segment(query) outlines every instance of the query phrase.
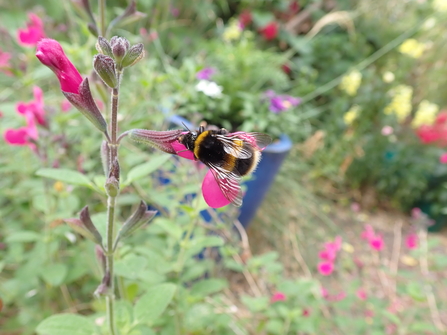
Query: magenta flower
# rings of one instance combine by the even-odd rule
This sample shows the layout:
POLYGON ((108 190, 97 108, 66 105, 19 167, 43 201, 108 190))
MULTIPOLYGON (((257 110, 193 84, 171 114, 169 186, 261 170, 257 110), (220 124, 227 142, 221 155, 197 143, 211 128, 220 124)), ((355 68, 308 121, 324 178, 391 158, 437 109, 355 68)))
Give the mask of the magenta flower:
POLYGON ((211 77, 216 73, 216 69, 215 69, 211 67, 206 67, 196 73, 196 78, 200 80, 211 80, 211 77))
POLYGON ((369 245, 370 243, 371 248, 377 251, 378 251, 382 250, 384 246, 384 242, 382 236, 380 235, 376 235, 369 240, 369 245))
POLYGON ((79 72, 66 56, 60 44, 54 40, 45 38, 38 43, 37 48, 36 56, 42 63, 50 68, 56 75, 59 80, 62 92, 77 94, 79 93, 79 88, 83 80, 79 72))
POLYGON ((447 153, 445 153, 441 155, 439 159, 439 162, 442 164, 447 164, 447 153))
POLYGON ((0 72, 2 72, 9 76, 12 76, 12 74, 10 70, 11 66, 9 62, 11 58, 11 54, 7 52, 0 50, 0 72))
MULTIPOLYGON (((181 135, 187 133, 182 130, 158 131, 139 129, 134 129, 129 132, 129 136, 132 140, 150 145, 167 153, 173 154, 190 160, 197 161, 193 153, 177 140, 181 135)), ((205 201, 211 208, 219 208, 230 204, 231 202, 223 193, 211 169, 206 174, 202 184, 202 193, 205 201)), ((228 135, 237 135, 245 141, 249 142, 256 146, 256 139, 252 137, 249 133, 241 132, 237 132, 228 135)), ((239 196, 235 193, 229 194, 230 198, 239 196)))
POLYGON ((416 249, 418 246, 418 235, 415 233, 410 233, 406 238, 405 243, 407 248, 410 249, 416 249))
POLYGON ((46 126, 45 113, 43 99, 43 92, 39 87, 35 86, 33 88, 33 94, 35 100, 28 103, 22 102, 18 102, 16 106, 17 112, 20 114, 25 115, 29 114, 33 115, 38 124, 46 126))
POLYGON ((34 143, 38 138, 38 133, 34 117, 30 112, 25 115, 27 126, 16 129, 7 129, 4 134, 4 139, 7 144, 14 146, 28 146, 32 149, 35 150, 36 147, 34 143))
POLYGON ((280 292, 277 292, 273 294, 270 300, 271 303, 274 303, 280 301, 286 301, 287 299, 286 295, 284 293, 280 292))
POLYGON ((269 100, 270 105, 269 106, 269 110, 272 112, 277 114, 287 110, 300 104, 301 103, 301 99, 297 98, 287 95, 279 95, 274 92, 275 91, 269 90, 264 93, 264 94, 269 100))
POLYGON ((336 259, 337 254, 336 250, 332 249, 325 249, 319 252, 319 258, 323 260, 326 260, 332 262, 336 259))
POLYGON ((362 288, 359 288, 356 293, 357 297, 361 300, 365 300, 367 299, 367 295, 366 291, 362 288))
POLYGON ((330 275, 333 271, 334 269, 334 265, 331 261, 328 261, 324 262, 320 262, 318 265, 318 271, 319 271, 321 275, 326 276, 330 275))
POLYGON ((365 225, 365 230, 362 232, 361 237, 363 239, 368 241, 375 236, 375 234, 374 230, 372 226, 368 224, 365 225))
POLYGON ((107 124, 92 96, 87 78, 83 80, 80 74, 76 68, 66 56, 60 44, 55 40, 45 38, 38 42, 36 56, 42 63, 50 68, 56 75, 60 83, 61 90, 67 99, 91 122, 102 132, 107 133, 107 124))
POLYGON ((29 20, 25 29, 18 29, 17 34, 19 43, 25 46, 35 46, 41 39, 45 37, 45 34, 43 29, 43 25, 41 20, 38 16, 33 13, 29 13, 28 16, 29 20))

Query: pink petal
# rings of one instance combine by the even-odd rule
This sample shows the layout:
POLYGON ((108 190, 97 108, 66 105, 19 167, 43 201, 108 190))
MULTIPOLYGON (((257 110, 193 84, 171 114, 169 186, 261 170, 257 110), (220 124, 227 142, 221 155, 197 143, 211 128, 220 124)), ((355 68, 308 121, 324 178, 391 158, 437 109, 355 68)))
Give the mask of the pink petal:
POLYGON ((7 143, 11 145, 16 145, 20 146, 28 144, 27 143, 27 132, 26 128, 20 128, 16 129, 7 129, 4 134, 4 138, 7 143))
POLYGON ((274 293, 270 300, 271 303, 274 303, 280 301, 286 301, 286 295, 284 293, 280 292, 275 292, 277 293, 274 293))
POLYGON ((29 106, 28 104, 23 102, 18 102, 16 106, 16 109, 19 114, 25 115, 29 110, 29 106))
POLYGON ((63 112, 65 112, 69 111, 72 107, 71 103, 67 100, 64 100, 61 105, 61 108, 63 112))
POLYGON ((36 140, 38 139, 38 131, 35 122, 35 118, 33 114, 29 113, 28 112, 25 116, 27 122, 27 126, 24 128, 27 130, 27 134, 31 139, 36 140))
POLYGON ((33 88, 33 92, 34 98, 36 103, 40 105, 43 105, 43 92, 41 88, 37 86, 34 86, 33 88))
POLYGON ((367 295, 365 290, 363 288, 359 288, 361 289, 358 289, 356 293, 357 297, 361 300, 365 300, 367 299, 367 295))
POLYGON ((417 248, 418 244, 418 235, 414 233, 410 233, 406 238, 406 239, 405 243, 408 249, 413 249, 417 248))
POLYGON ((323 276, 327 276, 331 274, 333 272, 334 268, 334 266, 332 262, 320 262, 318 265, 318 270, 323 276))
POLYGON ((175 141, 171 143, 172 148, 176 151, 178 156, 191 160, 196 160, 194 156, 194 153, 187 149, 184 145, 177 141, 175 141))
POLYGON ((231 203, 226 197, 225 197, 220 188, 210 169, 206 175, 203 181, 202 186, 202 193, 206 203, 213 208, 218 208, 223 207, 231 203))

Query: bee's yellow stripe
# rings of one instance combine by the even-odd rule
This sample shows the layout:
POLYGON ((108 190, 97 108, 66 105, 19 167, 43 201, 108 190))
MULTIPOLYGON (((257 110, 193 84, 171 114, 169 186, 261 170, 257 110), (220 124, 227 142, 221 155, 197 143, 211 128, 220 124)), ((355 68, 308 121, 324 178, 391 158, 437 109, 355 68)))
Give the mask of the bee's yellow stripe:
POLYGON ((205 131, 200 134, 199 134, 194 143, 194 154, 197 159, 199 157, 200 145, 204 139, 205 139, 209 132, 210 131, 205 131))

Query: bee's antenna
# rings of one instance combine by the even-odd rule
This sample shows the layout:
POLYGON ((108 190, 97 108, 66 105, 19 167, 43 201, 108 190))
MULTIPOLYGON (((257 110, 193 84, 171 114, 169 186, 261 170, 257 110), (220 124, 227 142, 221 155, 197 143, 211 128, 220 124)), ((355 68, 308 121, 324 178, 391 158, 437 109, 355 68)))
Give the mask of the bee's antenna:
POLYGON ((182 122, 183 126, 189 131, 191 132, 192 131, 188 128, 184 122, 182 122))

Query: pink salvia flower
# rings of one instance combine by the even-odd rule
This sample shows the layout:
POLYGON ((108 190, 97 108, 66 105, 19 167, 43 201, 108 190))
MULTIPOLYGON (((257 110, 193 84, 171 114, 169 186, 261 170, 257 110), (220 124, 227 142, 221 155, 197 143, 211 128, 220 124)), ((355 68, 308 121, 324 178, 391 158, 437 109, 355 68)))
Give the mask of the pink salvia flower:
POLYGON ((368 224, 365 225, 365 230, 362 232, 361 237, 363 239, 368 241, 375 236, 374 230, 372 226, 368 224))
POLYGON ((332 262, 328 261, 324 262, 320 262, 318 265, 318 270, 322 276, 329 276, 333 271, 334 270, 334 266, 332 262))
POLYGON ((83 80, 79 72, 66 56, 60 44, 56 40, 44 38, 38 43, 37 48, 36 56, 42 63, 50 68, 56 75, 59 80, 62 91, 68 93, 79 94, 79 88, 83 80))
POLYGON ((410 233, 406 238, 405 243, 407 248, 411 250, 412 249, 416 249, 418 246, 418 235, 415 233, 410 233))
POLYGON ((11 76, 13 75, 11 71, 9 70, 11 67, 10 63, 9 62, 11 58, 11 54, 7 52, 0 50, 0 72, 2 72, 9 76, 11 76))
POLYGON ((28 103, 20 102, 16 104, 16 109, 19 114, 25 115, 29 114, 33 115, 38 124, 46 126, 44 105, 43 98, 43 92, 38 86, 33 87, 34 100, 28 103))
POLYGON ((38 140, 38 133, 34 117, 31 113, 25 114, 27 126, 16 129, 7 129, 4 134, 4 139, 9 145, 16 146, 28 146, 34 150, 36 145, 32 142, 38 140))
POLYGON ((441 155, 439 159, 439 162, 442 164, 447 164, 447 153, 445 153, 441 155))
POLYGON ((71 103, 67 100, 64 100, 61 104, 61 110, 64 112, 68 112, 72 107, 71 103))
POLYGON ((384 246, 384 242, 382 237, 381 235, 377 235, 375 236, 369 240, 369 243, 371 247, 372 248, 377 251, 378 251, 382 250, 384 246))
POLYGON ((286 295, 284 293, 280 292, 277 292, 273 294, 270 300, 271 303, 273 303, 281 301, 286 301, 287 299, 286 295))
POLYGON ((332 262, 335 260, 337 255, 336 250, 332 249, 325 249, 319 252, 319 257, 320 259, 325 260, 332 262))
POLYGON ((367 295, 365 290, 363 288, 359 288, 361 289, 358 289, 356 293, 357 297, 361 300, 365 300, 367 299, 367 295))
POLYGON ((25 46, 35 46, 41 39, 45 37, 45 34, 43 29, 43 25, 41 20, 38 16, 31 12, 28 16, 29 20, 25 29, 18 29, 17 34, 19 43, 25 46))

